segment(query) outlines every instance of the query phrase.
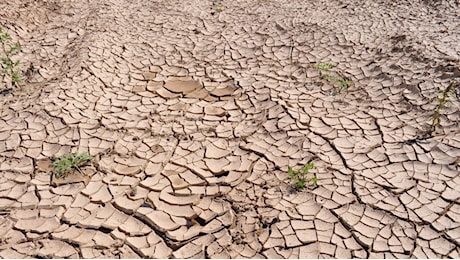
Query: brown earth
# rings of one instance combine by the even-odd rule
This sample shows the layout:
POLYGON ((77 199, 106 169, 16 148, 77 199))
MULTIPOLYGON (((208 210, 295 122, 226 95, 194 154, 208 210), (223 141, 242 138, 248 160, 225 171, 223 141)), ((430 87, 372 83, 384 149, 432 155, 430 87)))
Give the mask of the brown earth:
POLYGON ((460 77, 460 10, 457 2, 449 1, 318 0, 213 1, 43 0, 12 0, 0 2, 0 25, 22 44, 20 58, 23 84, 0 97, 0 258, 42 257, 65 258, 193 258, 372 258, 460 258, 460 120, 458 92, 442 110, 441 125, 431 134, 427 132, 436 104, 435 93, 460 77), (85 178, 74 177, 68 184, 50 186, 50 158, 76 151, 87 152, 95 157, 85 178), (314 172, 319 178, 316 186, 298 192, 293 189, 287 172, 289 166, 299 169, 309 161, 315 162, 314 172), (316 63, 332 63, 334 76, 350 79, 354 84, 341 92, 335 84, 321 79, 316 63))

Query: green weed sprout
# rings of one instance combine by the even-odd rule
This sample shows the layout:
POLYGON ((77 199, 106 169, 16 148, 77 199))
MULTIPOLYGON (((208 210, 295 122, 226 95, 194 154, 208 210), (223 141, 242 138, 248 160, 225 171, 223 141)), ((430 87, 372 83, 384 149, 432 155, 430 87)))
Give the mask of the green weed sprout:
POLYGON ((19 53, 20 46, 18 42, 13 43, 11 37, 8 33, 4 32, 2 28, 0 28, 0 36, 1 52, 0 56, 1 64, 1 69, 2 67, 1 74, 4 81, 6 77, 9 78, 13 87, 18 85, 21 81, 19 73, 19 66, 20 60, 13 60, 13 56, 19 53))
POLYGON ((318 63, 313 66, 321 72, 321 79, 328 81, 336 85, 337 85, 340 90, 340 92, 344 92, 348 90, 348 88, 352 85, 352 81, 350 79, 344 78, 329 74, 329 70, 335 67, 333 64, 329 63, 318 63))
POLYGON ((59 157, 54 161, 52 165, 55 171, 55 177, 58 178, 66 177, 72 169, 75 169, 81 172, 80 167, 84 166, 86 164, 93 159, 93 157, 87 153, 82 153, 76 152, 68 155, 63 155, 59 157))
POLYGON ((322 71, 327 71, 333 68, 334 66, 333 64, 329 63, 318 63, 314 65, 315 68, 322 71))
POLYGON ((218 2, 213 5, 213 9, 217 11, 218 12, 222 12, 224 8, 224 6, 219 2, 218 2))
POLYGON ((309 163, 305 165, 302 169, 298 170, 294 170, 293 168, 289 166, 288 169, 288 173, 292 182, 294 186, 297 190, 301 190, 305 188, 308 184, 312 184, 310 183, 316 184, 318 179, 315 173, 311 179, 308 175, 309 173, 315 166, 313 162, 309 162, 309 163))
POLYGON ((437 99, 438 103, 435 108, 432 116, 431 117, 431 121, 430 132, 432 133, 435 131, 436 127, 439 127, 441 122, 441 111, 449 101, 449 97, 451 97, 455 96, 453 89, 455 82, 452 81, 447 88, 443 89, 439 88, 436 94, 435 99, 437 99))

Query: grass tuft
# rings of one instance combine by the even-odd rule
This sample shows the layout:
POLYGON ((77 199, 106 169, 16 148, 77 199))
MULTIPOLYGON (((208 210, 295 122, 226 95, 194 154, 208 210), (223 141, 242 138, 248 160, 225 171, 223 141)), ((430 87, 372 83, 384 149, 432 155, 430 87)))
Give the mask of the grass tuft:
POLYGON ((69 174, 71 170, 75 169, 81 172, 79 168, 85 165, 93 159, 93 157, 87 153, 82 153, 76 152, 68 155, 63 155, 59 157, 54 161, 52 165, 54 169, 56 178, 64 178, 69 174))
POLYGON ((319 70, 321 75, 320 78, 329 82, 330 82, 338 87, 340 92, 344 92, 348 91, 348 88, 352 86, 353 82, 349 79, 342 77, 336 76, 329 73, 330 70, 335 67, 333 64, 329 63, 318 63, 314 65, 315 68, 319 70))
POLYGON ((0 60, 1 70, 0 74, 4 81, 10 81, 12 87, 17 86, 21 81, 19 73, 19 68, 20 60, 14 60, 13 57, 18 54, 19 50, 20 50, 20 46, 18 42, 13 42, 11 37, 9 33, 4 32, 2 28, 0 28, 0 60))
POLYGON ((310 171, 315 167, 314 163, 313 162, 309 162, 303 167, 299 170, 295 170, 291 167, 289 165, 288 169, 288 173, 290 177, 291 181, 294 186, 295 190, 301 190, 311 184, 315 184, 316 186, 318 178, 314 173, 312 177, 308 176, 310 171))
POLYGON ((436 99, 437 100, 437 104, 435 108, 432 116, 430 117, 431 121, 430 129, 430 133, 433 133, 436 129, 436 127, 440 127, 441 121, 442 116, 441 111, 446 105, 450 100, 451 97, 455 97, 454 89, 455 83, 453 80, 448 86, 447 88, 443 89, 439 88, 434 99, 432 100, 436 99))

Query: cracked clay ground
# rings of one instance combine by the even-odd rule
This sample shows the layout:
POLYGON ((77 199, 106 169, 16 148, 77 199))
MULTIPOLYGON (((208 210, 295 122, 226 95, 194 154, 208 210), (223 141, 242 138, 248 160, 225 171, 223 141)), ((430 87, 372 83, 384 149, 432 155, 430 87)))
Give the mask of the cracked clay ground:
POLYGON ((443 112, 441 126, 430 136, 426 130, 436 105, 432 100, 438 88, 443 88, 460 77, 460 10, 457 1, 309 0, 223 1, 219 3, 204 0, 12 0, 0 2, 0 25, 21 43, 20 59, 23 82, 21 86, 0 96, 0 258, 40 257, 69 258, 368 258, 460 258, 460 146, 458 85, 443 112), (94 158, 91 165, 83 168, 84 176, 75 174, 64 181, 55 178, 50 186, 50 159, 73 151, 89 152, 94 158), (314 173, 318 176, 317 186, 298 192, 290 187, 288 165, 298 169, 311 160, 315 163, 314 173), (334 63, 333 72, 352 80, 353 85, 339 92, 336 85, 320 78, 316 63, 334 63))

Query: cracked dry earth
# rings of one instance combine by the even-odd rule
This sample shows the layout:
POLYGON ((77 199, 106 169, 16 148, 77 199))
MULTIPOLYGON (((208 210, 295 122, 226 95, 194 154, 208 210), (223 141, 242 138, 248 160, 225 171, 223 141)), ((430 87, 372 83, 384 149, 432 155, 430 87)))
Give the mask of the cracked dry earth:
POLYGON ((214 3, 210 1, 44 0, 13 0, 0 3, 1 26, 22 44, 20 57, 24 81, 21 87, 0 97, 0 258, 40 257, 77 258, 364 258, 460 258, 460 145, 458 92, 442 111, 441 126, 430 136, 426 130, 436 105, 432 99, 438 89, 459 78, 460 26, 458 3, 445 1, 359 1, 243 0, 214 3), (84 168, 84 176, 72 176, 50 186, 52 157, 76 151, 87 152, 95 157, 91 165, 84 168), (288 166, 299 168, 313 160, 318 178, 317 186, 298 192, 292 189, 287 171, 288 166), (314 64, 327 62, 337 65, 333 70, 354 82, 346 91, 338 92, 335 85, 322 79, 314 64))

